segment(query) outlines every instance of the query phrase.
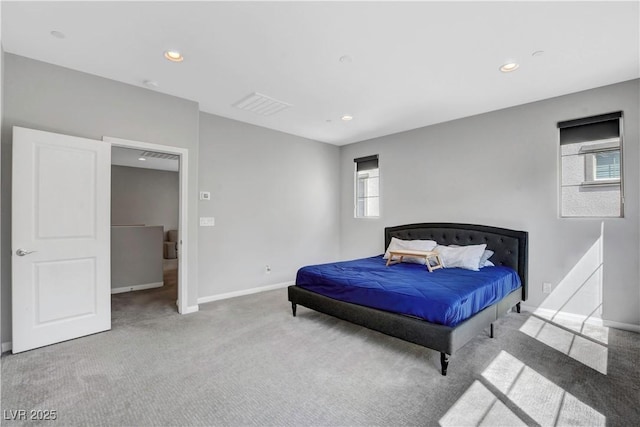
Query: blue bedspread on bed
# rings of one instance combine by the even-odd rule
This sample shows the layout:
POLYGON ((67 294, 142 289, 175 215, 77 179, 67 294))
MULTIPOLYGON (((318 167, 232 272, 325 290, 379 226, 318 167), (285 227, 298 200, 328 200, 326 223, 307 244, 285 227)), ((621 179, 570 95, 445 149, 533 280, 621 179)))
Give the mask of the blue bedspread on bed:
POLYGON ((515 270, 507 267, 485 267, 476 272, 459 268, 439 269, 429 273, 424 265, 405 263, 395 264, 388 267, 382 256, 304 267, 297 272, 296 285, 331 298, 387 311, 418 317, 433 323, 454 326, 490 305, 498 301, 522 285, 515 270))

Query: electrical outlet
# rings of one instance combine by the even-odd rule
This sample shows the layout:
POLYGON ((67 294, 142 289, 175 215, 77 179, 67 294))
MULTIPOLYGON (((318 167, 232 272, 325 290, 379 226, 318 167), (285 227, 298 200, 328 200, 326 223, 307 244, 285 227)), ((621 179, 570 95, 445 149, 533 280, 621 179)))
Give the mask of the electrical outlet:
POLYGON ((550 294, 552 290, 552 284, 550 283, 544 282, 543 285, 543 293, 548 294, 550 294))

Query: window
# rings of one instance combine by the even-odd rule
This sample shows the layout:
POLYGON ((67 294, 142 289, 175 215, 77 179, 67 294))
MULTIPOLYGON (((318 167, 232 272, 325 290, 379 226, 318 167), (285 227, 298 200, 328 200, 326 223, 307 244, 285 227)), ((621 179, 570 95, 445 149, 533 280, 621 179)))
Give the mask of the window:
POLYGON ((598 153, 594 154, 594 163, 593 168, 594 180, 597 181, 620 179, 620 150, 610 152, 598 153))
POLYGON ((355 165, 355 207, 354 212, 356 218, 379 217, 380 208, 379 199, 379 176, 378 155, 368 156, 354 159, 355 165))
POLYGON ((622 146, 622 112, 608 114, 558 123, 560 134, 561 176, 561 217, 623 217, 622 146))

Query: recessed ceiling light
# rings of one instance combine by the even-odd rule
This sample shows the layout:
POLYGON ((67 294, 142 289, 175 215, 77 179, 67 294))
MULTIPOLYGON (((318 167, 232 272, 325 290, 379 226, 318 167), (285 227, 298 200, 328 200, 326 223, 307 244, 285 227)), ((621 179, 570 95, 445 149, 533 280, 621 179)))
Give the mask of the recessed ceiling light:
POLYGON ((164 52, 164 54, 165 58, 173 62, 181 62, 185 59, 184 58, 180 52, 175 50, 168 50, 164 52))
POLYGON ((353 117, 349 115, 343 115, 341 118, 341 120, 345 121, 349 121, 353 119, 353 117))
POLYGON ((147 86, 149 87, 156 88, 159 86, 158 82, 151 80, 145 80, 143 83, 147 86))
POLYGON ((50 32, 51 36, 52 36, 59 39, 63 39, 66 37, 65 34, 59 31, 58 31, 55 30, 50 32))
POLYGON ((506 73, 514 71, 519 68, 519 64, 514 62, 508 62, 510 63, 506 63, 499 67, 499 70, 504 73, 506 73))
POLYGON ((532 54, 532 56, 536 57, 541 56, 544 54, 544 51, 540 50, 536 51, 535 50, 532 54))
POLYGON ((142 157, 139 157, 138 160, 141 161, 146 161, 146 158, 142 157))
POLYGON ((350 63, 352 62, 352 58, 350 56, 346 55, 345 55, 339 58, 339 60, 340 62, 345 63, 350 63))

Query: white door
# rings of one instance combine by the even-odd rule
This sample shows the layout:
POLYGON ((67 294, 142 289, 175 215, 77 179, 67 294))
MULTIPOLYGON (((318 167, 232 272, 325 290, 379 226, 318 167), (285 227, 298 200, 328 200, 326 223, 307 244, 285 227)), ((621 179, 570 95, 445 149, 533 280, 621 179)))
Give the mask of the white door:
POLYGON ((12 349, 15 353, 107 330, 111 328, 110 295, 110 171, 111 155, 110 144, 105 142, 15 127, 13 131, 12 215, 12 349))

